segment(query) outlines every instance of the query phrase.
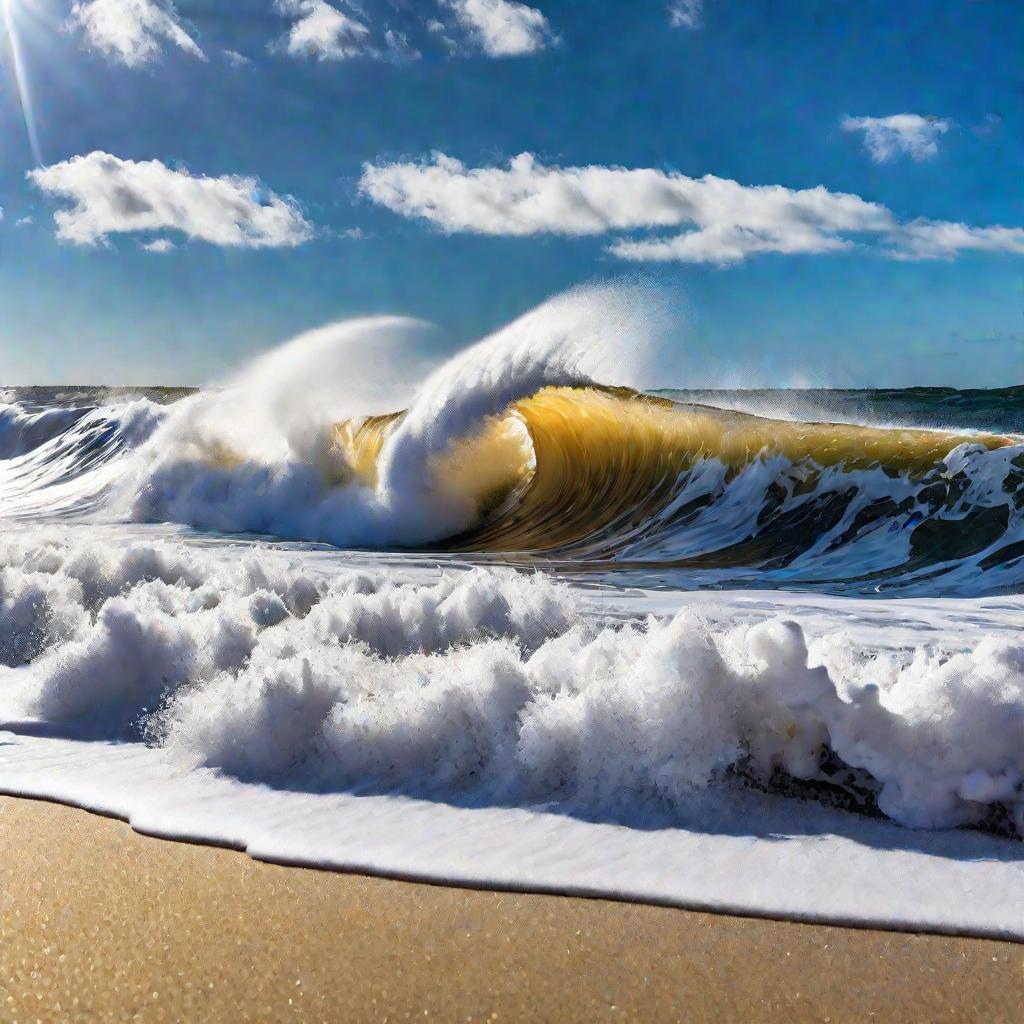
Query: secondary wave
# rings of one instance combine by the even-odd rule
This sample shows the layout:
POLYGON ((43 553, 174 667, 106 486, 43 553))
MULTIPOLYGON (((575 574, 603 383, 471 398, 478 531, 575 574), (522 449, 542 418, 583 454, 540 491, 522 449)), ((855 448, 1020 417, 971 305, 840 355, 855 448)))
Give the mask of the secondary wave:
POLYGON ((34 401, 0 404, 0 517, 75 517, 102 509, 116 483, 124 477, 131 455, 152 435, 168 411, 150 399, 142 398, 111 405, 64 404, 40 405, 34 401))

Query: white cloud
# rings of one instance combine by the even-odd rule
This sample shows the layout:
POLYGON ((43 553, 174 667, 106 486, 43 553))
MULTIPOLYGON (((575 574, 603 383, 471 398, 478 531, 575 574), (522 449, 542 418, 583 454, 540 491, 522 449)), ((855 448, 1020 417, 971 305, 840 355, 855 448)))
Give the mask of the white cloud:
POLYGON ((526 55, 539 51, 556 42, 557 38, 543 13, 539 10, 513 0, 437 0, 441 5, 452 10, 458 21, 482 51, 492 57, 506 57, 526 55))
POLYGON ((277 45, 292 57, 311 57, 323 61, 340 61, 359 56, 380 56, 370 43, 371 33, 367 26, 355 18, 345 14, 324 0, 276 0, 276 8, 281 15, 296 18, 287 34, 277 45))
POLYGON ((53 214, 58 239, 77 245, 106 244, 111 234, 171 230, 215 245, 250 248, 294 246, 311 239, 313 231, 293 199, 265 190, 255 178, 235 176, 205 177, 170 168, 159 161, 135 162, 97 151, 27 173, 28 180, 50 197, 67 200, 72 205, 53 214))
POLYGON ((429 19, 425 25, 427 31, 434 35, 448 52, 452 56, 457 55, 459 48, 458 43, 449 35, 447 26, 439 20, 435 19, 429 19))
POLYGON ((157 254, 166 254, 176 250, 177 246, 170 240, 166 238, 159 238, 150 242, 140 244, 140 249, 147 252, 157 254))
MULTIPOLYGON (((18 219, 15 223, 15 227, 21 228, 31 226, 35 223, 33 215, 27 215, 18 219)), ((2 211, 0 211, 0 220, 2 220, 2 211)))
POLYGON ((422 55, 414 46, 410 44, 405 33, 387 29, 384 34, 385 48, 385 56, 394 63, 400 64, 421 59, 422 55))
POLYGON ((173 4, 166 0, 77 0, 72 4, 69 22, 70 26, 81 30, 89 45, 129 67, 137 67, 149 63, 160 55, 164 43, 169 43, 199 59, 206 60, 204 53, 182 26, 173 4))
POLYGON ((851 247, 850 241, 813 227, 790 224, 776 228, 752 228, 736 225, 713 226, 662 239, 615 242, 607 250, 619 258, 637 262, 672 262, 728 264, 741 262, 749 256, 763 253, 796 254, 827 253, 851 247))
POLYGON ((845 132, 863 132, 865 145, 875 163, 889 162, 902 155, 907 155, 918 162, 935 157, 938 152, 938 139, 951 129, 953 123, 948 120, 908 113, 904 113, 882 118, 864 117, 847 117, 840 123, 845 132))
POLYGON ((727 263, 755 252, 827 252, 845 245, 838 232, 882 230, 894 223, 887 209, 854 196, 829 192, 823 188, 796 191, 779 186, 748 187, 731 180, 708 176, 698 179, 651 169, 630 170, 616 167, 546 167, 528 153, 514 158, 507 167, 471 169, 439 153, 431 162, 365 166, 360 189, 373 200, 404 216, 425 218, 445 231, 520 236, 537 234, 596 235, 614 231, 688 227, 697 229, 675 238, 614 243, 611 251, 622 258, 727 263))
POLYGON ((778 185, 750 186, 711 175, 698 178, 658 170, 595 166, 562 168, 542 165, 530 154, 520 154, 503 167, 470 168, 441 153, 426 162, 365 165, 359 189, 373 201, 405 217, 425 219, 444 231, 503 236, 559 235, 593 236, 607 233, 683 229, 678 235, 613 240, 608 250, 626 260, 731 264, 758 253, 828 253, 851 247, 858 238, 881 242, 887 255, 903 259, 936 258, 967 249, 1020 252, 1022 229, 995 227, 981 229, 921 220, 902 225, 888 208, 851 194, 832 192, 823 187, 795 190, 778 185))
POLYGON ((229 49, 224 49, 222 53, 226 61, 234 68, 238 69, 252 65, 252 60, 246 56, 236 51, 229 49))
MULTIPOLYGON (((405 32, 384 25, 375 40, 376 30, 367 19, 365 10, 354 0, 273 0, 278 13, 292 20, 290 30, 270 48, 296 57, 311 57, 323 61, 340 61, 359 57, 403 63, 420 59, 422 55, 410 42, 405 32)), ((437 6, 452 13, 447 24, 435 17, 413 16, 451 54, 481 52, 493 57, 509 57, 533 53, 559 42, 542 12, 516 0, 436 0, 437 6), (451 37, 465 34, 461 44, 451 37)))
POLYGON ((935 259, 951 259, 961 251, 1002 252, 1024 254, 1024 228, 996 226, 988 227, 973 227, 960 223, 917 219, 901 226, 891 237, 894 248, 889 255, 902 260, 935 259))
POLYGON ((668 7, 669 20, 672 27, 683 27, 694 30, 701 26, 703 10, 703 0, 672 0, 668 7))

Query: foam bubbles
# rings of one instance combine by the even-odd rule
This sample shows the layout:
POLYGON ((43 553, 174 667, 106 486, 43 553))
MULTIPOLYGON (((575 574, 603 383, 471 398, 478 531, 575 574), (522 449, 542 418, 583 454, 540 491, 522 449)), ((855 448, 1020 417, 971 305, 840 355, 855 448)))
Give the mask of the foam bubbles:
POLYGON ((762 782, 784 776, 840 785, 847 776, 876 795, 879 809, 903 825, 929 828, 981 823, 997 804, 1024 827, 1024 647, 1014 638, 990 636, 969 650, 925 649, 883 653, 859 648, 842 634, 810 636, 798 620, 775 618, 714 626, 694 611, 615 623, 581 613, 578 595, 548 578, 481 569, 444 575, 425 585, 353 570, 323 576, 276 553, 255 550, 238 559, 168 544, 133 544, 123 549, 48 532, 15 536, 0 545, 0 645, 9 668, 0 677, 4 715, 32 715, 69 734, 108 739, 148 739, 186 770, 203 767, 276 785, 411 793, 449 800, 521 804, 550 803, 590 816, 685 810, 694 799, 729 783, 734 771, 762 782), (823 769, 836 758, 850 770, 844 776, 823 769))

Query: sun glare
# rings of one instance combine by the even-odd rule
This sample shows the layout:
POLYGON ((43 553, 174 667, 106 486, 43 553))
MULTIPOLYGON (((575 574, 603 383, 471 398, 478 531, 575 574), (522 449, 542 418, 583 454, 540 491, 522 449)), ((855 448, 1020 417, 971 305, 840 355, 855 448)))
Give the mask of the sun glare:
POLYGON ((29 9, 33 0, 0 0, 0 7, 6 39, 6 54, 21 109, 27 137, 36 164, 42 164, 42 158, 32 105, 30 88, 25 68, 21 43, 19 17, 29 9))

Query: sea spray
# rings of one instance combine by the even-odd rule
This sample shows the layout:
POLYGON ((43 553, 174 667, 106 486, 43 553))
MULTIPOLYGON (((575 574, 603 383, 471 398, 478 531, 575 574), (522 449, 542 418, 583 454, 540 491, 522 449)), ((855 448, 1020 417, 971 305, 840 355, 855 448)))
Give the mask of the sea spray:
POLYGON ((410 379, 423 364, 411 356, 429 328, 419 322, 389 318, 358 321, 305 335, 257 361, 222 393, 197 396, 183 404, 139 455, 130 515, 137 520, 167 519, 224 529, 252 530, 305 540, 323 539, 340 545, 405 546, 443 540, 474 525, 484 495, 444 485, 444 457, 517 401, 549 386, 604 382, 639 386, 650 373, 658 336, 666 332, 671 318, 655 292, 634 286, 608 286, 576 290, 554 299, 444 363, 414 390, 407 410, 384 439, 372 481, 364 479, 331 443, 338 422, 401 409, 400 400, 410 397, 393 380, 410 379))

